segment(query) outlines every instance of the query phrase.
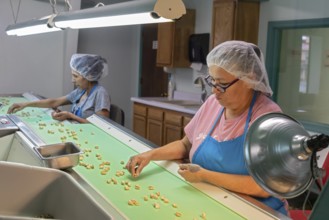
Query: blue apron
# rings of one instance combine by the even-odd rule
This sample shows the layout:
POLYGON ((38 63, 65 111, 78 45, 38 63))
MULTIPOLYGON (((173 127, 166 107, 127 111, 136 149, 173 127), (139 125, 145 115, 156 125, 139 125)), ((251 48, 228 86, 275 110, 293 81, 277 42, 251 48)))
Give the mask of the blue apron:
MULTIPOLYGON (((244 143, 245 137, 247 133, 248 128, 251 117, 252 109, 256 100, 257 94, 255 91, 249 110, 244 129, 244 133, 236 138, 231 140, 219 142, 212 137, 211 135, 215 127, 218 123, 224 111, 224 107, 221 111, 215 121, 211 129, 204 140, 200 145, 196 151, 192 158, 192 163, 197 164, 206 169, 213 171, 231 174, 245 175, 249 175, 246 165, 244 157, 244 143)), ((283 203, 280 199, 273 197, 266 198, 255 198, 258 200, 269 206, 274 209, 286 215, 287 213, 283 203)))
POLYGON ((82 104, 79 107, 78 103, 82 96, 85 94, 86 90, 83 90, 80 94, 78 98, 76 103, 72 106, 72 113, 82 118, 82 110, 88 99, 95 89, 96 89, 97 85, 94 85, 89 94, 82 104))

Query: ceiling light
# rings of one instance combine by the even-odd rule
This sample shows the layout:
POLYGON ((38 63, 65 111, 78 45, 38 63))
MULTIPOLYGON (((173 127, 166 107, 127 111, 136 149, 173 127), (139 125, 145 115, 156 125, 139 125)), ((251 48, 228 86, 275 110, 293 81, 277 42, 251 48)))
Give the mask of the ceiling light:
POLYGON ((48 27, 48 23, 49 17, 47 17, 45 18, 36 19, 32 20, 11 25, 9 25, 6 29, 6 31, 7 35, 11 35, 22 36, 36 34, 42 33, 53 32, 62 30, 62 29, 54 27, 48 27))
MULTIPOLYGON (((158 0, 157 2, 154 0, 142 0, 136 1, 120 3, 75 11, 61 13, 54 17, 53 22, 54 27, 78 29, 83 28, 92 28, 112 26, 133 25, 140 24, 157 23, 170 22, 186 13, 185 7, 183 8, 176 9, 175 3, 171 5, 161 3, 163 1, 171 2, 167 0, 158 0)), ((170 0, 176 2, 178 0, 170 0)))
MULTIPOLYGON (((47 18, 36 19, 29 21, 15 24, 7 26, 6 33, 9 35, 15 35, 20 36, 39 33, 43 33, 57 31, 69 28, 73 29, 88 28, 129 25, 154 23, 171 22, 187 13, 184 4, 181 0, 136 0, 127 2, 108 5, 99 4, 95 7, 81 10, 55 13, 47 18)), ((55 9, 55 4, 51 6, 55 9)))

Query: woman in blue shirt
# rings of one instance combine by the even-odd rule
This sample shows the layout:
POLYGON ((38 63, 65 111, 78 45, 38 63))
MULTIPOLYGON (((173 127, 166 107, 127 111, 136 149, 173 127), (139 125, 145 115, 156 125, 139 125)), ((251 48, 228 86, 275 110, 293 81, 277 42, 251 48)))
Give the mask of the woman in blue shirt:
POLYGON ((107 63, 105 59, 98 55, 88 54, 74 54, 71 58, 70 65, 72 72, 72 81, 74 84, 76 89, 65 96, 56 98, 52 98, 35 101, 19 103, 15 103, 8 109, 8 113, 14 113, 23 109, 26 107, 30 107, 51 108, 56 109, 60 106, 72 104, 72 108, 71 111, 60 111, 56 110, 52 114, 53 119, 61 121, 66 120, 73 120, 82 123, 87 123, 89 122, 85 119, 93 114, 103 115, 101 116, 109 117, 110 105, 110 98, 105 88, 98 84, 99 79, 107 75, 107 63))

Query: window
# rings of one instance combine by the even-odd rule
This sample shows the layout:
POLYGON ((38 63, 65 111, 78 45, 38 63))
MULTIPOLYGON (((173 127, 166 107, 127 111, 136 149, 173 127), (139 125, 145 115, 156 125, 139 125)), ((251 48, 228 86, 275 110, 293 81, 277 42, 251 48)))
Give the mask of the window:
POLYGON ((268 44, 266 60, 267 70, 268 68, 270 81, 274 94, 273 98, 281 107, 283 112, 293 117, 302 123, 307 130, 324 133, 328 133, 329 125, 329 26, 329 20, 321 19, 313 19, 309 20, 270 22, 268 36, 268 44))
POLYGON ((300 72, 299 91, 301 93, 302 93, 306 94, 307 92, 308 81, 309 71, 309 66, 310 48, 310 36, 303 35, 301 38, 302 38, 301 51, 301 55, 300 72))

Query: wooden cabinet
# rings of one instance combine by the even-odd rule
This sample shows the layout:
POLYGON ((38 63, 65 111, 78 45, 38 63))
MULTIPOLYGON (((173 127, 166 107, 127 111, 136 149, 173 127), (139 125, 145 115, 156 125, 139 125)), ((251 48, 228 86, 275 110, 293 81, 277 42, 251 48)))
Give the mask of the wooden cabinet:
POLYGON ((187 9, 187 13, 179 19, 174 22, 162 23, 158 24, 158 45, 157 54, 156 65, 162 67, 189 67, 190 65, 188 53, 188 46, 189 36, 194 33, 195 23, 195 10, 187 9))
POLYGON ((161 146, 163 142, 163 118, 164 112, 160 109, 151 107, 147 107, 148 111, 147 120, 146 126, 147 134, 146 138, 152 142, 159 146, 161 146))
POLYGON ((258 43, 259 14, 260 3, 256 1, 230 0, 213 0, 213 10, 212 33, 212 46, 214 47, 219 44, 225 41, 230 40, 241 40, 256 44, 258 43))
POLYGON ((182 125, 183 115, 179 114, 178 114, 175 112, 167 112, 165 113, 164 124, 164 138, 163 143, 169 143, 173 141, 178 140, 182 138, 182 125))
POLYGON ((134 103, 133 124, 133 131, 138 134, 154 143, 159 146, 164 145, 173 141, 181 139, 184 135, 184 128, 191 119, 192 119, 193 115, 169 110, 155 107, 138 103, 134 103))
POLYGON ((146 138, 146 122, 147 110, 146 106, 138 104, 134 104, 133 109, 134 113, 133 118, 133 128, 134 132, 143 137, 146 138))

